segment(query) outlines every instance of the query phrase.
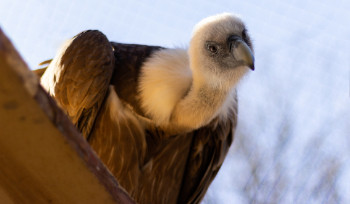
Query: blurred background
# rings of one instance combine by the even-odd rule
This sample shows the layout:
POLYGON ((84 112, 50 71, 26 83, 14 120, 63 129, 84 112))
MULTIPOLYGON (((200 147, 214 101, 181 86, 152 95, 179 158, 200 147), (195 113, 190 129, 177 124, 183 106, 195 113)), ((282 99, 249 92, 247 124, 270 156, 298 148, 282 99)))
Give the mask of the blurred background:
POLYGON ((204 204, 219 203, 229 204, 260 203, 272 204, 277 203, 350 203, 350 39, 350 0, 323 1, 303 0, 281 1, 275 0, 257 1, 238 1, 234 0, 200 1, 143 1, 127 0, 83 1, 63 0, 59 1, 39 0, 0 0, 0 26, 10 38, 31 69, 35 69, 40 62, 53 57, 61 44, 67 39, 86 29, 97 29, 105 33, 111 41, 156 45, 168 47, 186 47, 190 39, 193 26, 203 18, 217 13, 228 12, 239 14, 246 23, 255 45, 256 70, 243 79, 239 87, 239 121, 234 143, 225 162, 203 201, 204 204))

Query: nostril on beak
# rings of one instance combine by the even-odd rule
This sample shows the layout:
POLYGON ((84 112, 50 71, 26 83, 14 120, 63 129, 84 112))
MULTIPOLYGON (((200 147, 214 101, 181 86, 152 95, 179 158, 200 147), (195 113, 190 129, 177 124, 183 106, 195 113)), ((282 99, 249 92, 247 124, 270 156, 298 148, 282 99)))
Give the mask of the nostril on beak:
POLYGON ((230 43, 234 42, 238 40, 242 40, 242 38, 240 36, 236 35, 232 35, 228 38, 228 42, 230 43))
POLYGON ((233 49, 237 47, 238 45, 235 43, 238 41, 243 41, 242 38, 236 35, 232 35, 228 38, 227 42, 228 41, 229 48, 232 53, 233 49))

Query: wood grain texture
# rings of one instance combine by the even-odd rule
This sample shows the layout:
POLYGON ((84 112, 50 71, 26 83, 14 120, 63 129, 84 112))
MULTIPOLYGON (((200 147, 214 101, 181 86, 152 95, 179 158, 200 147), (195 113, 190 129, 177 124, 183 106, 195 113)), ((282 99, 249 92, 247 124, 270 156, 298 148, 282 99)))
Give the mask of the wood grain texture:
POLYGON ((39 85, 39 80, 27 67, 11 43, 0 29, 0 199, 1 203, 134 203, 98 158, 89 145, 54 102, 39 85))

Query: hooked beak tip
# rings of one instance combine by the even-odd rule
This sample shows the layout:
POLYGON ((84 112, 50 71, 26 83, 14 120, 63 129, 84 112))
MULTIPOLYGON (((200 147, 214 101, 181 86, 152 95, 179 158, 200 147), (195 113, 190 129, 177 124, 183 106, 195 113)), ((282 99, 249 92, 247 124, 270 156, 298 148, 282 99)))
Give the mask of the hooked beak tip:
POLYGON ((253 71, 255 70, 255 68, 254 64, 250 65, 249 64, 249 68, 253 71))

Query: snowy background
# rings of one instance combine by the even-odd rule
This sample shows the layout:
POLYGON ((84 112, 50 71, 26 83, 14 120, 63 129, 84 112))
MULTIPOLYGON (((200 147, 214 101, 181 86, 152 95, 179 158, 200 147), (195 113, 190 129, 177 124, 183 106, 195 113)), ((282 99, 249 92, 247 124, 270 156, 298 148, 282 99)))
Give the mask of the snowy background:
POLYGON ((204 204, 217 203, 231 204, 260 203, 272 204, 277 203, 350 203, 350 20, 350 1, 346 0, 325 1, 303 0, 281 1, 277 0, 257 1, 198 1, 119 1, 82 1, 64 0, 58 1, 40 0, 0 0, 0 26, 11 39, 31 68, 36 69, 39 62, 53 57, 58 47, 67 39, 86 29, 97 29, 105 33, 111 41, 159 45, 168 47, 186 46, 190 39, 193 26, 203 18, 217 13, 228 12, 239 14, 246 23, 254 42, 255 47, 256 71, 250 73, 239 86, 239 123, 235 140, 227 159, 204 200, 204 204))

